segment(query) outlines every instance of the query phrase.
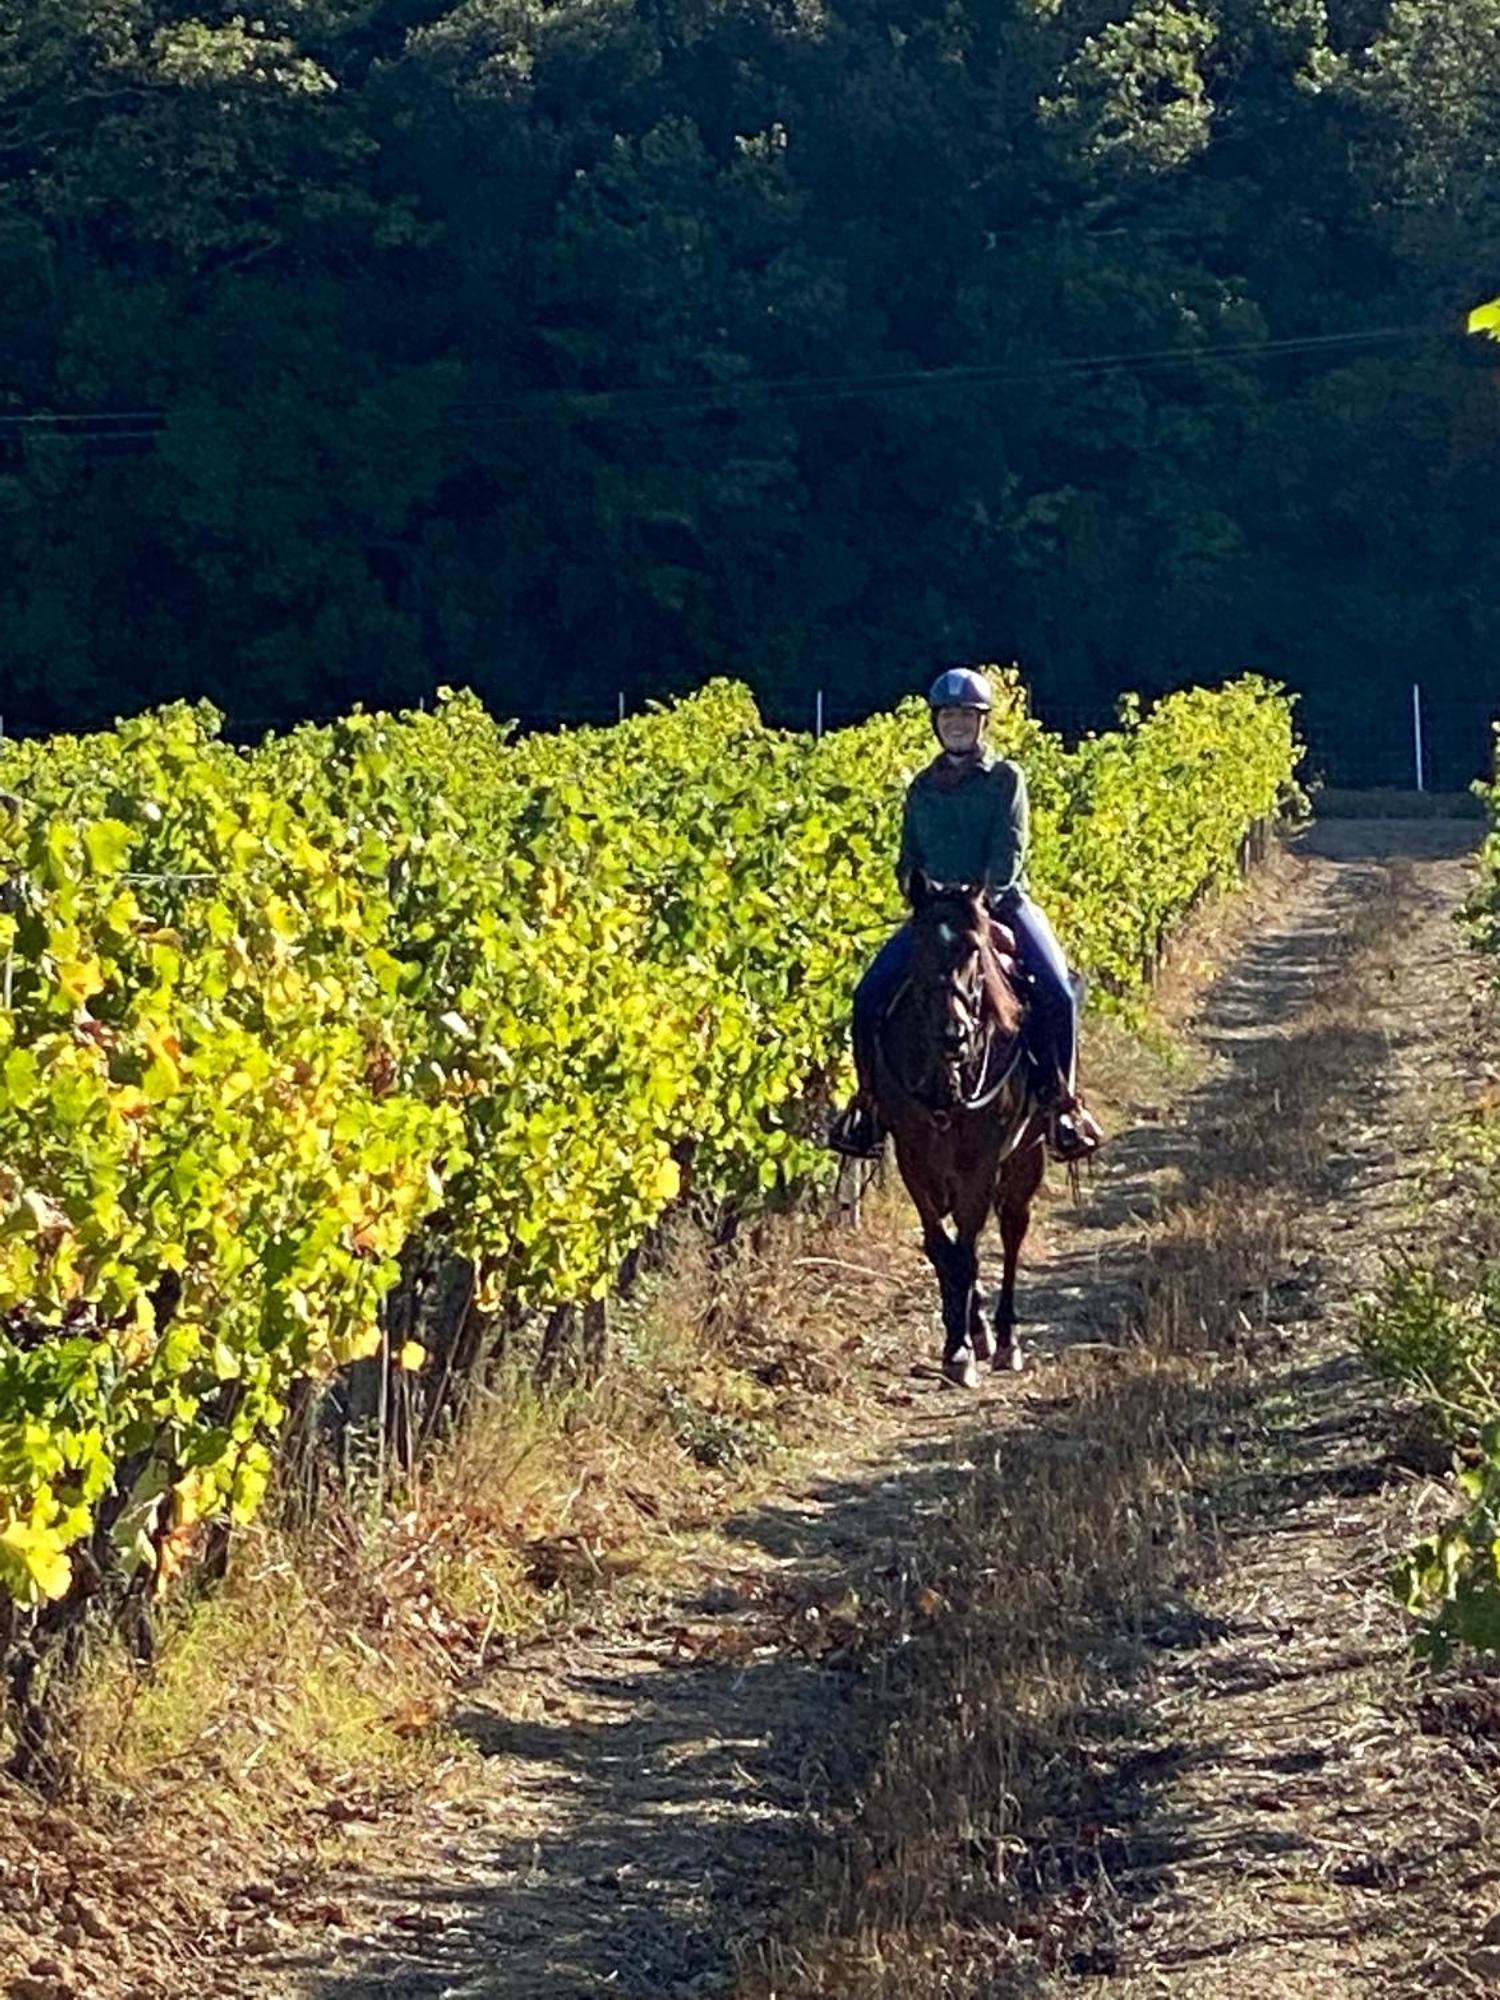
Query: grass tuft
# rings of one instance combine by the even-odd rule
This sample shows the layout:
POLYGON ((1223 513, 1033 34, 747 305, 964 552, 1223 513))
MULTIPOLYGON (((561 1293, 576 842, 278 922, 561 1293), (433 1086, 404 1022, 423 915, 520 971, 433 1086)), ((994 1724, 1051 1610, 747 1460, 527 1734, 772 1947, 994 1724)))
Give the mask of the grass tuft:
POLYGON ((1271 1296, 1291 1257, 1290 1218, 1326 1172, 1329 1106, 1377 1053, 1379 995, 1400 926, 1384 899, 1377 911, 1356 911, 1280 1031, 1240 1045, 1241 1084, 1183 1165, 1179 1194, 1148 1232, 1126 1300, 1123 1337, 1110 1348, 1067 1356, 1046 1376, 1047 1404, 1065 1417, 1008 1425, 966 1455, 978 1463, 935 1531, 919 1533, 886 1594, 872 1581, 863 1677, 849 1734, 864 1749, 848 1791, 820 1808, 830 1834, 797 1858, 781 1921, 746 1960, 740 2000, 966 2000, 1032 1989, 1049 1975, 1110 1970, 1110 1906, 1119 1883, 1151 1862, 1125 1849, 1112 1825, 1102 1745, 1131 1721, 1111 1713, 1142 1666, 1142 1638, 1152 1626, 1183 1617, 1184 1594, 1220 1559, 1221 1503, 1261 1421, 1256 1351, 1270 1340, 1271 1296))

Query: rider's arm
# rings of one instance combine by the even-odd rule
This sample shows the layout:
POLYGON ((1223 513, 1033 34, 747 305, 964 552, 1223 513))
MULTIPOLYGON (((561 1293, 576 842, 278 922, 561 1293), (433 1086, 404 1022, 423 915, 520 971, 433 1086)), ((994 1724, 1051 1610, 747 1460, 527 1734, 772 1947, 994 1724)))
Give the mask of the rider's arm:
POLYGON ((903 898, 909 898, 912 877, 924 866, 913 805, 915 786, 908 788, 904 804, 900 846, 897 864, 897 880, 903 898))
POLYGON ((1019 765, 1006 761, 996 766, 992 780, 1000 789, 990 827, 985 872, 985 886, 990 901, 995 902, 1019 886, 1024 867, 1029 839, 1029 800, 1025 776, 1019 765))

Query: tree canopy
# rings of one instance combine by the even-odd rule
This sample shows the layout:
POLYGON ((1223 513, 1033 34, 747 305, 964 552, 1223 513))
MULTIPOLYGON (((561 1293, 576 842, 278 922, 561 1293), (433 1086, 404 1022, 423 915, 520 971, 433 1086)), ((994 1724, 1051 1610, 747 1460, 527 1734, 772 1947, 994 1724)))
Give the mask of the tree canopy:
POLYGON ((206 693, 247 724, 470 684, 506 712, 582 715, 728 673, 750 680, 773 713, 805 720, 820 685, 835 716, 880 705, 950 659, 1016 658, 1055 714, 1098 712, 1125 685, 1150 690, 1251 665, 1303 689, 1314 725, 1386 710, 1419 678, 1435 708, 1471 711, 1500 654, 1500 556, 1487 511, 1497 435, 1495 353, 1460 330, 1500 264, 1500 0, 390 0, 269 0, 252 15, 194 0, 29 0, 0 23, 0 701, 8 726, 75 727, 179 693, 206 693))

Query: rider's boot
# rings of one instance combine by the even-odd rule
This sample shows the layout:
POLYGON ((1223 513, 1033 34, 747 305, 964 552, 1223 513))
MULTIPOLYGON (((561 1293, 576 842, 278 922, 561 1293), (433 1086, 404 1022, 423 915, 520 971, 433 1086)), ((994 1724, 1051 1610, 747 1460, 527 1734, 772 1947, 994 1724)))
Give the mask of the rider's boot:
POLYGON ((1044 1117, 1046 1142, 1053 1157, 1065 1164, 1075 1165, 1093 1156, 1104 1142, 1103 1130, 1087 1108, 1076 1088, 1076 1079, 1060 1070, 1048 1077, 1043 1088, 1040 1107, 1044 1117))
POLYGON ((883 1152, 886 1134, 869 1095, 862 1088, 846 1108, 838 1114, 829 1130, 828 1143, 833 1150, 848 1157, 867 1159, 879 1159, 883 1152))
POLYGON ((1054 1157, 1066 1164, 1077 1164, 1092 1157, 1104 1142, 1104 1130, 1075 1093, 1071 1098, 1058 1106, 1051 1115, 1048 1142, 1054 1157))
POLYGON ((844 1156, 859 1159, 879 1159, 883 1156, 887 1132, 878 1112, 874 1080, 877 1058, 869 1025, 861 1016, 857 1006, 853 1037, 853 1052, 857 1089, 852 1101, 834 1118, 826 1140, 830 1148, 844 1156))

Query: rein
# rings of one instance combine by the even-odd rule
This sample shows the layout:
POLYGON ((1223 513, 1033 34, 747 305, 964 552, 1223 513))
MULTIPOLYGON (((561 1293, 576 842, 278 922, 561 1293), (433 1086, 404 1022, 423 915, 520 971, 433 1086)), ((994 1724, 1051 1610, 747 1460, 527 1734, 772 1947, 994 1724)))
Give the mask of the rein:
MULTIPOLYGON (((930 1118, 944 1125, 955 1115, 978 1113, 991 1107, 1009 1084, 1025 1052, 1024 1034, 1019 1032, 1007 1038, 993 1018, 990 1023, 979 1076, 972 1096, 960 1096, 952 1103, 939 1107, 928 1104, 922 1093, 896 1072, 888 1054, 882 1050, 883 1057, 904 1094, 930 1118), (1004 1050, 1008 1038, 1009 1048, 998 1074, 991 1079, 997 1045, 1004 1050)), ((884 1020, 888 1023, 914 992, 914 982, 909 978, 902 982, 887 1008, 884 1020)))
POLYGON ((961 1099, 955 1108, 964 1112, 976 1112, 987 1108, 995 1102, 1010 1080, 1023 1053, 1023 1037, 1019 1034, 1012 1037, 1009 1055, 994 1083, 986 1090, 984 1086, 996 1043, 1000 1038, 992 1030, 979 1081, 979 1094, 971 1098, 961 1099))

